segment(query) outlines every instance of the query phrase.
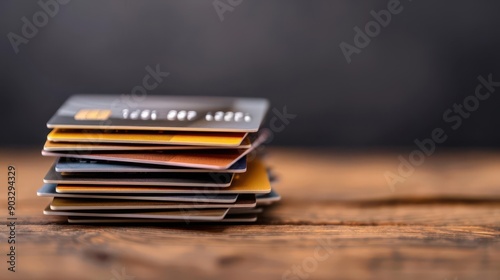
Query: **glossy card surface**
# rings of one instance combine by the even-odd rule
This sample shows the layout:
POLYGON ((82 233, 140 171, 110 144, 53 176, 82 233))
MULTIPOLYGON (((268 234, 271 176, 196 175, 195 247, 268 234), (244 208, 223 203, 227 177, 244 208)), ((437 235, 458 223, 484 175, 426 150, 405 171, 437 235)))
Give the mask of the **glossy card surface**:
POLYGON ((237 132, 257 132, 269 107, 269 103, 266 99, 260 98, 205 97, 201 96, 148 96, 141 100, 134 100, 131 96, 123 95, 87 95, 83 94, 73 96, 65 102, 47 124, 47 128, 72 128, 99 129, 103 127, 110 129, 145 130, 196 131, 237 132))

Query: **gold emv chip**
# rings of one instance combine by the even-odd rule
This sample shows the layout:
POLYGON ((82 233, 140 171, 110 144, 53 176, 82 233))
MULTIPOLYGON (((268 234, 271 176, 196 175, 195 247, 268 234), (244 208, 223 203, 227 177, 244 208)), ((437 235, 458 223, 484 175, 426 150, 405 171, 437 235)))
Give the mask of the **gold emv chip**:
POLYGON ((112 112, 111 110, 93 109, 81 109, 81 110, 77 112, 75 116, 75 120, 106 120, 111 116, 112 112))

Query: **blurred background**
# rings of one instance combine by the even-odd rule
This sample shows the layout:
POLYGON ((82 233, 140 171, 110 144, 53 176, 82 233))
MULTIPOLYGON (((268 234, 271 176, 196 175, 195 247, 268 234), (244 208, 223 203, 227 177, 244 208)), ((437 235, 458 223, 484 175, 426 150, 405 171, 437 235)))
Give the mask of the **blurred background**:
POLYGON ((442 146, 495 147, 500 146, 500 88, 486 100, 454 131, 443 118, 444 112, 474 93, 480 75, 500 81, 500 38, 498 30, 500 2, 482 0, 474 1, 400 1, 401 10, 368 44, 350 57, 352 61, 348 63, 339 46, 342 41, 354 46, 355 26, 362 28, 374 19, 370 11, 386 10, 389 1, 351 1, 247 0, 119 1, 85 0, 60 4, 54 0, 28 1, 2 0, 0 4, 0 57, 1 129, 0 146, 42 146, 47 133, 45 123, 67 97, 75 93, 130 93, 133 87, 141 84, 147 67, 159 64, 162 71, 170 72, 170 76, 148 94, 240 96, 267 97, 279 111, 285 106, 289 113, 297 115, 285 129, 276 135, 273 144, 300 146, 370 147, 412 146, 415 139, 428 138, 435 127, 442 127, 450 137, 442 146), (38 21, 40 27, 27 38, 23 35, 24 17, 30 22, 38 21))

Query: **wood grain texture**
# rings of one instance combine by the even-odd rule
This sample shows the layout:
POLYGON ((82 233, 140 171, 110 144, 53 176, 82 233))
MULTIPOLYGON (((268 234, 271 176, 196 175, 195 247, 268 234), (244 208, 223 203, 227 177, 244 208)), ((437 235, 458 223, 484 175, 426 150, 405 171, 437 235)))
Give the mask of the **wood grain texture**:
MULTIPOLYGON (((6 181, 6 168, 8 164, 16 165, 18 172, 18 270, 15 274, 7 271, 5 257, 0 257, 0 279, 271 279, 500 279, 500 151, 443 151, 432 156, 392 192, 382 174, 397 170, 399 152, 370 152, 282 149, 269 149, 268 161, 281 179, 276 186, 284 201, 266 210, 256 224, 245 225, 133 226, 116 226, 68 225, 62 218, 42 216, 42 210, 51 199, 36 197, 36 191, 52 160, 41 157, 37 151, 0 151, 0 184, 6 181)), ((6 254, 7 229, 3 226, 0 231, 1 256, 6 254)), ((3 210, 6 206, 6 189, 0 195, 0 204, 3 210)), ((6 211, 0 210, 0 220, 5 221, 6 211)))

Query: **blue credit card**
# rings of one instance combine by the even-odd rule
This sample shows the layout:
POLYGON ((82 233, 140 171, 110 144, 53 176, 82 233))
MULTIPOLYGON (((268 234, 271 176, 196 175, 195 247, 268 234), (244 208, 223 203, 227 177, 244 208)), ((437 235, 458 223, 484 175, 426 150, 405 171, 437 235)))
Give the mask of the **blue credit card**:
POLYGON ((170 173, 166 172, 160 173, 125 173, 121 172, 117 173, 62 173, 55 171, 55 163, 44 178, 43 183, 73 185, 110 185, 143 186, 169 186, 184 187, 225 188, 230 186, 234 177, 234 173, 217 173, 213 172, 207 173, 178 173, 180 172, 170 173))
POLYGON ((234 164, 229 169, 223 170, 215 170, 169 166, 164 166, 141 164, 125 163, 121 163, 102 161, 68 158, 60 158, 56 164, 55 169, 57 172, 72 173, 85 173, 89 172, 96 173, 141 173, 145 172, 150 173, 167 173, 171 172, 180 173, 208 173, 213 172, 236 173, 244 173, 247 169, 247 164, 246 157, 243 157, 234 164))

